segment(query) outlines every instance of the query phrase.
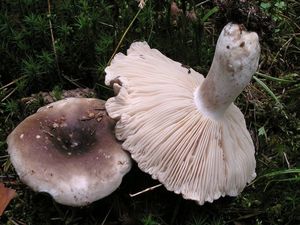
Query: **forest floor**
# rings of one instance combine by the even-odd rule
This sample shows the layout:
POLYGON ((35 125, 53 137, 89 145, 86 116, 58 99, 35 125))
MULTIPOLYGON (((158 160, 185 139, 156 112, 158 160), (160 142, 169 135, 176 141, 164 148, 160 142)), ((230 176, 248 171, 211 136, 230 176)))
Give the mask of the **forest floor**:
POLYGON ((300 224, 300 97, 300 2, 296 0, 254 1, 177 1, 177 7, 169 1, 157 0, 147 0, 144 8, 139 10, 137 1, 73 0, 48 1, 30 0, 2 0, 0 6, 0 180, 5 186, 16 190, 17 195, 10 203, 0 218, 0 224, 13 225, 54 225, 66 224, 94 225, 99 224, 186 225, 217 225, 230 224, 237 225, 288 224, 293 225, 300 224), (23 98, 42 92, 48 92, 54 100, 61 100, 63 91, 78 88, 91 88, 97 97, 106 100, 114 93, 104 85, 105 68, 115 52, 124 52, 134 40, 144 40, 167 56, 193 68, 203 74, 207 74, 213 55, 217 38, 223 26, 230 21, 241 23, 250 30, 256 31, 260 37, 261 53, 259 68, 251 82, 236 101, 236 105, 242 110, 255 145, 257 165, 257 177, 238 197, 224 197, 211 203, 200 206, 160 187, 134 197, 128 195, 159 184, 158 182, 139 170, 135 164, 130 172, 124 178, 120 187, 111 195, 88 206, 79 208, 69 207, 55 203, 49 195, 42 193, 36 193, 20 181, 11 163, 7 150, 6 137, 22 120, 48 102, 40 93, 29 104, 24 104, 23 98))

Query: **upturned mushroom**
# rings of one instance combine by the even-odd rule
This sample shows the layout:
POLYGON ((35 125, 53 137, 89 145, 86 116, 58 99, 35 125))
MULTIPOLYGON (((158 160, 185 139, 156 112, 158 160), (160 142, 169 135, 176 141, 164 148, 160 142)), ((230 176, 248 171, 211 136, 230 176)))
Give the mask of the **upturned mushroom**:
POLYGON ((233 102, 250 81, 258 66, 260 51, 258 36, 255 32, 248 32, 240 25, 230 23, 224 27, 219 37, 211 67, 206 78, 192 69, 187 68, 165 56, 156 49, 151 49, 146 42, 137 42, 132 44, 125 55, 120 53, 115 56, 110 66, 106 68, 105 84, 113 86, 116 96, 109 99, 106 103, 106 108, 109 116, 118 121, 115 130, 117 139, 124 141, 122 147, 131 153, 132 158, 138 163, 139 168, 161 182, 167 189, 183 195, 184 198, 197 201, 200 205, 226 195, 235 196, 239 194, 249 182, 256 177, 255 169, 256 165, 254 154, 255 150, 242 113, 233 102))
POLYGON ((34 190, 40 192, 47 192, 59 203, 72 206, 83 206, 102 198, 110 194, 120 185, 122 178, 131 168, 131 161, 129 155, 121 149, 121 145, 115 138, 113 133, 114 121, 107 116, 104 105, 105 101, 92 98, 68 98, 50 104, 41 108, 34 114, 28 117, 17 126, 7 138, 8 148, 8 152, 12 163, 21 180, 34 190))

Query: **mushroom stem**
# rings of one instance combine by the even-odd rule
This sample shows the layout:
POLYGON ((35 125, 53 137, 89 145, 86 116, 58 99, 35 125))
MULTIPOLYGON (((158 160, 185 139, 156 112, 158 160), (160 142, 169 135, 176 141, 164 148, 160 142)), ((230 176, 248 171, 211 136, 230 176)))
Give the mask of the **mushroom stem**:
POLYGON ((195 103, 199 111, 212 118, 217 119, 222 117, 229 106, 249 83, 258 66, 260 52, 260 48, 257 34, 254 32, 248 32, 240 25, 230 23, 224 27, 218 40, 212 65, 206 78, 200 87, 197 88, 195 92, 195 103))

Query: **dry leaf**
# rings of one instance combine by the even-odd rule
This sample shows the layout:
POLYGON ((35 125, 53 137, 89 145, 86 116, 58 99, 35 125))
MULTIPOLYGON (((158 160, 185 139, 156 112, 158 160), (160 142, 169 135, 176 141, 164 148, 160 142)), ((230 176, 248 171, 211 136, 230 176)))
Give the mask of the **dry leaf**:
POLYGON ((5 209, 9 203, 16 195, 16 191, 12 189, 8 188, 5 187, 3 183, 0 183, 0 216, 2 215, 5 209))

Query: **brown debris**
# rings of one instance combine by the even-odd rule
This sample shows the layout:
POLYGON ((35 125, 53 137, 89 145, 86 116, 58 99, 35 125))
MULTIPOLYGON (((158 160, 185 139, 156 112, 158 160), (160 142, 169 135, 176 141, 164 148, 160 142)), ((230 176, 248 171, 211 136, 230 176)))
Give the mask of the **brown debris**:
POLYGON ((51 92, 40 92, 36 94, 33 94, 29 97, 25 97, 21 99, 21 102, 26 105, 29 105, 39 100, 40 99, 42 99, 44 104, 48 104, 54 102, 58 100, 63 99, 71 97, 95 97, 96 95, 95 91, 91 89, 87 88, 76 88, 78 89, 66 90, 62 90, 62 93, 59 99, 56 98, 53 91, 51 92))
POLYGON ((5 209, 9 203, 16 195, 16 191, 14 189, 6 188, 3 183, 0 183, 0 216, 2 215, 5 209))
POLYGON ((259 36, 263 38, 264 36, 268 37, 274 34, 275 24, 271 17, 261 10, 259 6, 255 1, 251 0, 246 1, 244 0, 233 1, 231 0, 214 0, 214 5, 219 6, 219 12, 217 15, 216 21, 217 27, 221 27, 228 22, 233 22, 243 24, 250 30, 255 31, 259 34, 259 36))

